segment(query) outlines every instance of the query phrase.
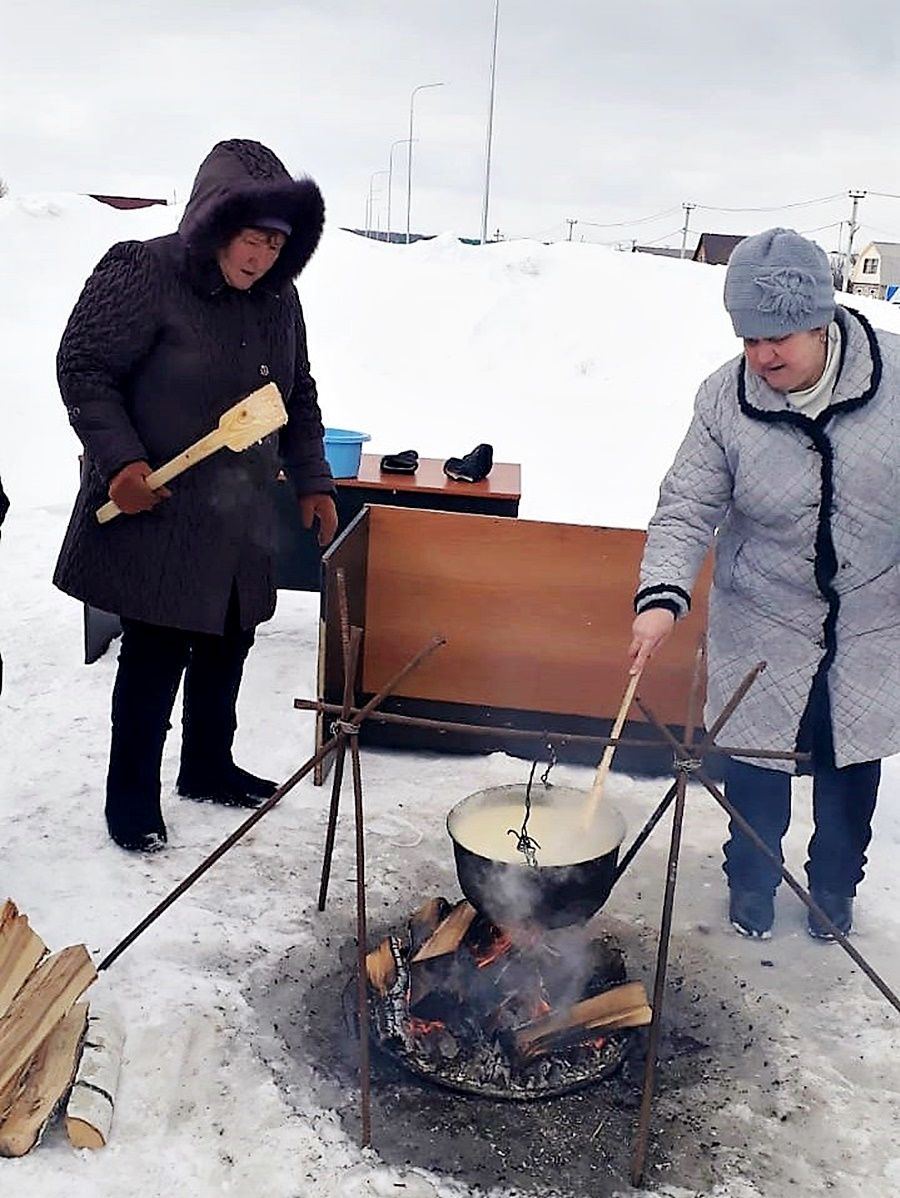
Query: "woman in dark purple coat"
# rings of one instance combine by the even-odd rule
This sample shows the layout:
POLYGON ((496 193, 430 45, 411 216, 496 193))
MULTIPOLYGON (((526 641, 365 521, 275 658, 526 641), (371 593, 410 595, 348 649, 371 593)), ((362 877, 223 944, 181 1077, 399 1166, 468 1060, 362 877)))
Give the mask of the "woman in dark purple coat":
POLYGON ((294 280, 315 250, 325 220, 321 193, 310 179, 293 180, 275 154, 255 141, 233 140, 216 144, 201 166, 177 233, 145 242, 121 242, 106 254, 87 281, 63 335, 57 362, 61 394, 85 453, 82 482, 53 581, 75 598, 122 617, 123 635, 112 705, 112 738, 106 800, 109 833, 122 848, 153 852, 167 840, 160 804, 160 769, 164 740, 179 684, 184 674, 183 740, 178 789, 183 797, 253 807, 274 791, 274 784, 237 768, 232 759, 236 702, 244 662, 257 626, 274 612, 273 558, 277 531, 272 489, 280 466, 296 488, 301 520, 327 544, 337 529, 332 477, 324 456, 322 422, 307 355, 305 325, 294 280), (155 492, 146 485, 146 475, 215 427, 223 411, 269 380, 278 384, 290 418, 282 430, 240 454, 222 450, 155 492), (111 497, 125 515, 101 526, 94 512, 111 497))

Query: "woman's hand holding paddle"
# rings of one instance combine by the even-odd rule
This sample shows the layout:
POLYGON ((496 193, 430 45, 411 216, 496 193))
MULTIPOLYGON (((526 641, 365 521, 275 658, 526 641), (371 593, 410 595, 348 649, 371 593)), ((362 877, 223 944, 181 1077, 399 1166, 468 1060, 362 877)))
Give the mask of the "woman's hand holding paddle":
POLYGON ((637 615, 632 626, 632 639, 629 649, 629 656, 633 659, 629 672, 633 676, 640 675, 649 658, 662 646, 671 634, 675 625, 675 615, 666 608, 650 608, 637 615))

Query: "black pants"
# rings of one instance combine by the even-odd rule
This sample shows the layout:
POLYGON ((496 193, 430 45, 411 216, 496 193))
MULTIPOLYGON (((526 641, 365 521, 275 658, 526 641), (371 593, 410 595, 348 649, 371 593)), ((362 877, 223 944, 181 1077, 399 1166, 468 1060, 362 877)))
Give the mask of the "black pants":
MULTIPOLYGON (((882 765, 878 760, 837 768, 832 765, 816 767, 813 772, 813 802, 814 832, 808 847, 807 876, 810 890, 853 896, 863 878, 882 765)), ((782 862, 781 841, 789 826, 791 813, 791 775, 730 759, 725 767, 726 791, 729 800, 782 862)), ((725 872, 732 888, 774 892, 781 879, 779 871, 730 820, 730 839, 725 845, 725 872)))
POLYGON ((236 704, 245 660, 254 639, 254 630, 241 629, 237 597, 232 593, 223 635, 199 634, 125 619, 112 705, 112 734, 106 797, 106 815, 110 828, 127 835, 164 830, 160 804, 160 776, 163 748, 179 683, 184 674, 183 736, 179 781, 214 780, 232 764, 231 750, 236 729, 236 704))

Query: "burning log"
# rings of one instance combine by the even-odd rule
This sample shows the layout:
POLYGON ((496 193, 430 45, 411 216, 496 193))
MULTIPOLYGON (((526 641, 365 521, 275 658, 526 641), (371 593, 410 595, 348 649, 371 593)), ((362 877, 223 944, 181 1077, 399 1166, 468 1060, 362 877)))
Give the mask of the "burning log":
MULTIPOLYGON (((406 1043, 408 1039, 408 1022, 409 1018, 408 1001, 409 970, 404 958, 400 937, 392 936, 381 943, 378 948, 367 956, 367 973, 370 958, 375 958, 373 965, 386 988, 379 992, 380 1001, 370 1005, 374 1030, 382 1041, 392 1040, 406 1043), (387 964, 386 953, 391 956, 393 967, 387 964)), ((377 988, 373 981, 373 988, 377 988)))
POLYGON ((410 949, 410 954, 414 955, 429 939, 435 932, 440 924, 452 910, 450 903, 444 897, 436 897, 428 900, 416 911, 410 917, 408 926, 410 949))
POLYGON ((643 1026, 650 1023, 652 1015, 644 985, 639 982, 632 982, 605 991, 576 1003, 565 1010, 551 1013, 518 1028, 513 1035, 513 1048, 521 1059, 530 1059, 563 1046, 595 1038, 598 1032, 643 1026))
POLYGON ((477 913, 474 907, 465 899, 460 901, 440 923, 434 931, 410 959, 413 964, 456 952, 469 929, 477 913))
POLYGON ((378 947, 367 954, 366 959, 366 972, 369 983, 382 995, 390 989, 397 977, 397 966, 391 937, 381 942, 378 947))

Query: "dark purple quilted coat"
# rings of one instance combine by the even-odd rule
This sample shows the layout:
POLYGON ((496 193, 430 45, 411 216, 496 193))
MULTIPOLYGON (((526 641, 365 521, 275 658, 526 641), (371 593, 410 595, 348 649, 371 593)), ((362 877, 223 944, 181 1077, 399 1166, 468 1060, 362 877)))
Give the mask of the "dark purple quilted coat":
POLYGON ((282 463, 300 495, 333 490, 323 448, 323 430, 314 381, 310 375, 302 310, 292 279, 304 268, 320 238, 325 213, 320 192, 310 179, 293 180, 274 154, 256 141, 234 140, 219 143, 201 165, 177 235, 115 245, 94 269, 70 317, 58 353, 58 380, 69 418, 85 449, 84 476, 53 579, 57 586, 76 598, 123 616, 191 631, 221 633, 232 586, 237 585, 242 626, 249 628, 270 617, 274 609, 273 560, 277 533, 272 491, 282 463), (98 524, 94 512, 107 498, 108 480, 127 463, 143 459, 157 467, 211 430, 226 409, 267 381, 278 383, 290 420, 281 432, 239 454, 225 448, 172 481, 172 497, 150 512, 98 524), (237 230, 263 215, 282 217, 294 229, 272 270, 247 292, 228 287, 218 267, 214 252, 237 230))

